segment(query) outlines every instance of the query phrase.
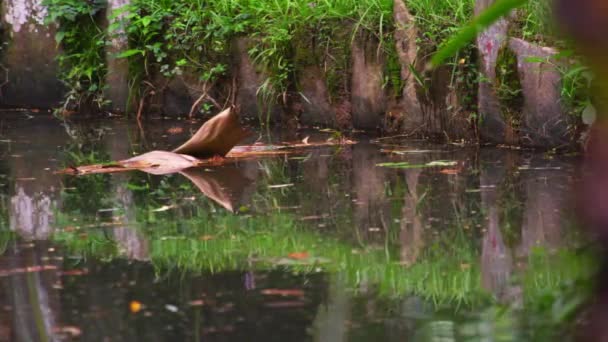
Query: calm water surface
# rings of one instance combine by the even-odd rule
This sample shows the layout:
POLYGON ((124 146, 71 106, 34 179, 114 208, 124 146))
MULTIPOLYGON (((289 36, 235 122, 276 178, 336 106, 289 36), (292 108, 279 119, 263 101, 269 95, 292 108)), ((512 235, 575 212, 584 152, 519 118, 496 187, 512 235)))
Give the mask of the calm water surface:
MULTIPOLYGON (((358 137, 357 145, 301 149, 289 154, 267 156, 160 177, 140 172, 79 177, 53 174, 64 167, 122 159, 154 149, 171 149, 187 138, 201 124, 174 120, 152 120, 140 126, 124 120, 62 122, 49 116, 5 113, 0 120, 0 341, 309 341, 372 341, 547 340, 568 335, 573 306, 584 296, 580 287, 595 267, 584 251, 585 239, 576 231, 571 195, 580 173, 578 157, 525 151, 426 144, 422 142, 358 137)), ((302 140, 325 141, 335 133, 314 131, 272 136, 273 142, 302 140)))

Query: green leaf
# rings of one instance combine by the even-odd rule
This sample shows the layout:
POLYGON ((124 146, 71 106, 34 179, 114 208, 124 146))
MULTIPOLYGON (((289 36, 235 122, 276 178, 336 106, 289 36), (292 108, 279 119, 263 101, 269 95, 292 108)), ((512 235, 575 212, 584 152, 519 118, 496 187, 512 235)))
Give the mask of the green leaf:
POLYGON ((581 116, 583 123, 587 125, 591 125, 596 121, 597 115, 597 111, 593 105, 592 104, 588 104, 586 108, 583 111, 581 116))
POLYGON ((525 4, 529 0, 497 0, 494 4, 489 7, 467 25, 461 29, 459 33, 452 37, 432 58, 431 63, 434 67, 441 65, 446 59, 454 55, 471 41, 481 32, 504 16, 508 15, 513 10, 525 4))
POLYGON ((139 49, 129 49, 131 50, 127 50, 117 55, 116 58, 125 58, 138 54, 144 55, 144 51, 139 49))
POLYGON ((143 26, 145 27, 149 26, 149 25, 152 21, 151 17, 147 16, 143 18, 142 19, 141 21, 143 26))
POLYGON ((543 63, 547 62, 548 59, 547 58, 532 56, 528 56, 530 57, 525 58, 525 62, 530 63, 543 63))
POLYGON ((55 40, 57 44, 60 44, 63 40, 66 34, 66 32, 64 31, 58 31, 55 35, 55 40))

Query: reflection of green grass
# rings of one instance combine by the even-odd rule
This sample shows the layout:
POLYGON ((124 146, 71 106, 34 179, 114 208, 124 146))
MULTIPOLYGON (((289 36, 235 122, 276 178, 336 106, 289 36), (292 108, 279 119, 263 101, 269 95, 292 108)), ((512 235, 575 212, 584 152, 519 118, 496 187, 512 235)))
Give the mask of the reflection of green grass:
MULTIPOLYGON (((416 263, 408 267, 399 263, 397 256, 399 252, 398 247, 392 240, 387 247, 368 246, 357 248, 332 235, 318 233, 308 228, 291 215, 278 212, 273 214, 251 217, 217 213, 176 220, 167 213, 157 213, 154 226, 149 229, 144 228, 144 234, 150 242, 150 258, 160 273, 177 271, 214 272, 253 268, 263 270, 281 267, 286 267, 297 272, 339 272, 344 274, 350 287, 356 289, 364 285, 376 287, 381 294, 388 296, 415 294, 440 306, 449 303, 467 306, 483 303, 490 298, 481 287, 478 249, 470 236, 459 229, 446 230, 427 244, 416 263), (302 259, 289 258, 289 254, 306 252, 309 256, 302 259)), ((577 279, 588 277, 592 271, 586 257, 570 253, 547 254, 537 250, 529 258, 528 267, 521 276, 526 306, 537 308, 553 304, 560 299, 563 287, 577 279)), ((85 236, 76 231, 57 234, 55 239, 68 245, 69 249, 80 254, 110 258, 117 256, 116 244, 99 232, 90 232, 85 236)))
POLYGON ((116 243, 102 230, 91 230, 87 231, 77 230, 75 231, 61 231, 53 235, 53 240, 64 245, 73 256, 85 259, 90 257, 110 260, 118 256, 118 251, 116 243))
MULTIPOLYGON (((216 272, 254 267, 258 269, 270 269, 276 267, 287 267, 300 272, 346 272, 349 284, 355 289, 364 284, 376 284, 380 292, 386 295, 413 293, 440 304, 455 301, 465 304, 472 304, 484 295, 479 286, 479 270, 475 259, 477 255, 465 239, 449 237, 437 240, 416 264, 408 268, 400 264, 393 256, 397 252, 394 246, 387 249, 368 247, 358 249, 331 236, 323 235, 307 229, 298 221, 289 215, 278 213, 273 215, 252 217, 240 217, 227 214, 179 221, 169 220, 145 232, 150 241, 152 262, 162 272, 176 270, 212 271, 216 272), (301 260, 289 258, 289 253, 306 252, 310 257, 301 260), (452 240, 452 247, 447 243, 452 240)), ((82 248, 83 254, 111 256, 114 249, 109 247, 101 235, 90 234, 86 240, 78 233, 63 233, 57 237, 75 251, 82 248)))
POLYGON ((528 310, 537 314, 547 316, 543 321, 535 323, 545 326, 552 324, 560 326, 572 321, 582 304, 587 301, 592 290, 592 280, 597 268, 597 264, 594 254, 588 251, 582 252, 563 250, 556 252, 551 252, 541 249, 536 249, 528 256, 528 268, 525 273, 522 281, 523 285, 525 306, 528 310))
POLYGON ((0 255, 3 255, 6 251, 10 243, 10 242, 14 241, 15 238, 15 234, 11 231, 0 229, 0 255))

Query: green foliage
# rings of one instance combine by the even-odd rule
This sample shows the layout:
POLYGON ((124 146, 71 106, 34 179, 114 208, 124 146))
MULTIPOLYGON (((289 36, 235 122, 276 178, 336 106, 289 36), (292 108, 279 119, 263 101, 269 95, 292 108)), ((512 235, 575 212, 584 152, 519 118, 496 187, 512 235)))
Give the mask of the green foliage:
POLYGON ((57 57, 61 70, 60 77, 69 90, 64 106, 78 107, 82 104, 101 106, 104 102, 100 92, 104 86, 104 80, 106 72, 105 56, 104 51, 106 34, 98 25, 100 15, 104 14, 105 0, 84 1, 78 0, 44 0, 42 4, 48 8, 48 15, 45 20, 47 24, 56 23, 58 27, 55 37, 56 43, 62 47, 62 53, 57 57))
POLYGON ((558 44, 557 37, 557 33, 553 20, 553 13, 550 0, 528 0, 527 2, 517 13, 514 25, 518 31, 515 36, 518 36, 528 41, 546 45, 553 45, 558 44))
POLYGON ((437 47, 446 39, 456 33, 459 28, 467 23, 472 18, 475 0, 448 0, 444 1, 424 0, 405 0, 408 7, 414 16, 416 21, 416 25, 419 31, 421 43, 424 46, 437 47))
POLYGON ((344 0, 312 3, 300 0, 283 0, 270 2, 258 1, 230 1, 208 0, 186 1, 138 0, 113 14, 117 23, 110 28, 115 31, 124 27, 129 37, 129 49, 118 56, 129 60, 132 82, 136 88, 142 81, 152 79, 159 73, 166 77, 178 76, 186 69, 199 75, 199 81, 211 84, 225 76, 228 68, 225 62, 230 61, 232 39, 241 36, 248 36, 256 42, 249 52, 255 63, 266 78, 259 90, 260 99, 264 106, 278 102, 295 80, 295 50, 299 45, 311 50, 309 43, 314 36, 316 46, 324 48, 327 52, 349 42, 345 40, 337 41, 333 39, 335 33, 347 27, 352 37, 361 30, 369 31, 381 41, 390 33, 392 2, 387 0, 368 0, 364 1, 344 0))
POLYGON ((520 117, 524 99, 523 92, 518 71, 517 56, 506 46, 499 50, 496 66, 496 82, 495 87, 498 99, 500 100, 502 112, 503 115, 514 128, 518 127, 520 123, 520 117))
POLYGON ((571 114, 578 116, 582 115, 588 108, 593 107, 591 95, 592 93, 593 81, 595 77, 589 67, 583 64, 577 59, 572 59, 572 60, 560 63, 558 69, 562 73, 561 93, 561 97, 564 102, 564 104, 571 114))
POLYGON ((553 57, 547 58, 541 58, 531 57, 526 60, 529 62, 543 63, 557 70, 561 75, 561 87, 560 89, 562 102, 567 111, 572 115, 579 117, 589 108, 593 108, 592 97, 595 76, 589 67, 582 62, 579 57, 574 55, 573 51, 569 49, 565 49, 553 57))

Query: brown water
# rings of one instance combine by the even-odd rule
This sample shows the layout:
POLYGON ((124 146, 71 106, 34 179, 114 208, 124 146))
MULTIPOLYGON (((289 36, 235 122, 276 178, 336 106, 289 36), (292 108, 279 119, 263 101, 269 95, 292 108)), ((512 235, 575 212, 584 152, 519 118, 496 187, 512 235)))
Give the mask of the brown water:
MULTIPOLYGON (((81 340, 86 341, 143 341, 222 340, 239 341, 498 340, 552 340, 556 335, 568 337, 572 306, 587 294, 581 287, 595 267, 581 247, 586 243, 573 222, 572 190, 579 178, 579 157, 529 151, 427 144, 423 142, 355 136, 357 145, 301 149, 289 154, 263 157, 158 177, 140 172, 79 177, 53 174, 64 167, 121 159, 150 150, 174 148, 201 124, 175 120, 151 120, 141 126, 123 119, 62 122, 49 116, 5 112, 0 120, 0 296, 0 340, 27 341, 81 340)), ((260 136, 260 141, 325 141, 336 133, 313 131, 260 136)))

